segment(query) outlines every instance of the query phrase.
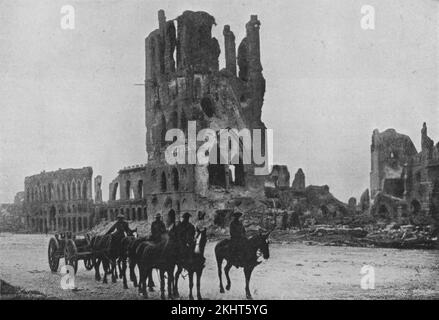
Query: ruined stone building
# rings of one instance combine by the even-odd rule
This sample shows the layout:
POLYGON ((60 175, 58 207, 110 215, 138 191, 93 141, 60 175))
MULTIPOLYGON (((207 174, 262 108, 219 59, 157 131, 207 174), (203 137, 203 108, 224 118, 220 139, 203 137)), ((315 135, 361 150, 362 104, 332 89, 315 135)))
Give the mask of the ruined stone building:
MULTIPOLYGON (((132 215, 147 217, 147 212, 171 212, 173 216, 167 218, 170 222, 183 211, 195 211, 201 198, 207 197, 209 189, 214 186, 226 189, 235 186, 250 188, 258 188, 263 192, 263 179, 254 175, 254 166, 240 163, 233 166, 233 174, 228 164, 183 164, 169 165, 165 159, 165 151, 172 142, 165 139, 167 130, 180 128, 185 134, 186 148, 198 148, 202 141, 191 147, 188 141, 188 121, 196 121, 196 131, 207 128, 217 131, 228 128, 241 129, 266 128, 260 119, 265 87, 260 58, 259 31, 260 23, 256 16, 252 16, 246 26, 247 37, 240 44, 237 55, 234 35, 229 26, 224 27, 224 33, 226 69, 219 70, 219 59, 220 52, 218 40, 212 37, 212 28, 215 24, 215 19, 209 13, 186 11, 174 20, 166 20, 165 13, 161 10, 158 14, 158 29, 150 33, 145 41, 146 68, 145 73, 145 104, 147 165, 124 168, 110 185, 110 219, 114 216, 122 203, 124 210, 132 215)), ((185 163, 189 163, 187 153, 185 163)))
MULTIPOLYGON (((262 75, 260 56, 259 32, 260 24, 257 16, 252 16, 246 27, 247 36, 240 44, 237 55, 234 35, 229 26, 224 27, 225 56, 226 68, 220 71, 218 59, 220 53, 218 41, 212 35, 212 28, 215 24, 215 18, 204 12, 186 11, 175 20, 166 21, 164 11, 158 11, 159 28, 151 33, 146 39, 145 108, 147 133, 146 138, 149 178, 155 169, 159 182, 164 173, 167 177, 167 186, 173 186, 172 169, 180 180, 182 176, 191 181, 182 181, 182 187, 188 182, 192 185, 185 192, 205 195, 208 187, 212 185, 227 187, 231 183, 248 187, 259 187, 251 166, 237 164, 234 169, 235 180, 231 182, 231 176, 228 165, 187 165, 168 169, 164 160, 165 150, 170 143, 165 141, 166 130, 175 128, 182 129, 188 138, 188 121, 196 121, 196 130, 210 128, 217 131, 228 128, 240 130, 244 128, 252 129, 257 128, 266 129, 261 120, 261 112, 265 90, 265 80, 262 75), (239 75, 237 75, 237 63, 239 67, 239 75)), ((187 145, 188 148, 198 147, 201 142, 196 146, 187 145)))
POLYGON ((377 130, 373 131, 371 149, 371 172, 370 176, 371 190, 371 197, 373 201, 372 214, 391 217, 399 217, 423 213, 431 215, 437 215, 439 206, 439 143, 435 146, 433 141, 427 136, 427 126, 424 122, 421 132, 421 149, 419 153, 408 136, 398 133, 393 129, 389 129, 381 133, 377 130))
POLYGON ((93 171, 91 167, 86 167, 81 169, 61 169, 51 172, 45 172, 25 178, 24 185, 24 197, 23 208, 25 221, 28 229, 35 232, 58 231, 68 231, 79 232, 88 228, 92 225, 93 221, 94 202, 92 196, 92 186, 91 184, 93 171))
MULTIPOLYGON (((157 212, 164 212, 170 215, 165 217, 169 223, 178 218, 181 211, 196 211, 202 199, 209 197, 209 190, 215 187, 225 189, 237 187, 259 191, 263 194, 265 177, 255 176, 253 165, 243 163, 241 157, 236 165, 220 164, 183 164, 169 165, 165 160, 165 150, 172 142, 165 140, 166 132, 170 129, 180 128, 188 138, 188 121, 196 121, 196 131, 209 127, 217 132, 222 129, 265 129, 261 116, 265 85, 260 57, 259 20, 254 14, 246 25, 246 36, 236 50, 235 37, 229 26, 223 26, 226 68, 219 70, 220 47, 217 39, 212 36, 212 27, 216 25, 214 17, 204 12, 186 11, 174 20, 167 20, 162 9, 158 13, 158 28, 147 36, 145 42, 145 111, 147 164, 123 168, 109 186, 109 202, 102 202, 102 178, 98 175, 94 182, 94 202, 91 193, 92 168, 44 173, 26 178, 25 183, 26 196, 25 205, 26 219, 30 228, 35 231, 54 230, 79 231, 94 223, 104 220, 113 220, 120 213, 133 220, 146 219, 157 212)), ((187 148, 198 148, 202 142, 198 142, 193 146, 186 141, 187 148)), ((240 137, 230 137, 242 145, 240 137)))

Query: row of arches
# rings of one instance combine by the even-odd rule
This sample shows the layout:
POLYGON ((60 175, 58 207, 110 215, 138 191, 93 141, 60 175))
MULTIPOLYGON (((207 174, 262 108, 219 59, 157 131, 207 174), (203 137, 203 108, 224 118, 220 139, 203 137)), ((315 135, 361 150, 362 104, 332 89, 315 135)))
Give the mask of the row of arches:
POLYGON ((115 182, 112 187, 111 197, 110 200, 117 200, 124 199, 124 200, 143 199, 144 197, 144 185, 143 180, 139 180, 133 184, 130 180, 126 180, 123 188, 120 188, 119 183, 120 182, 115 182))
POLYGON ((154 113, 154 120, 151 126, 151 138, 152 142, 158 146, 163 148, 169 144, 165 139, 167 131, 171 129, 179 129, 185 132, 187 131, 188 119, 184 110, 182 109, 179 111, 175 110, 170 113, 167 120, 159 102, 156 102, 153 109, 154 113))
POLYGON ((118 215, 118 214, 122 213, 125 217, 127 219, 133 221, 139 221, 143 220, 147 221, 148 220, 148 216, 147 207, 145 206, 132 206, 134 207, 118 208, 104 210, 100 212, 100 220, 115 221, 118 215))
POLYGON ((39 216, 56 215, 56 216, 61 215, 71 214, 78 213, 85 213, 90 211, 90 206, 84 204, 78 203, 80 204, 74 205, 76 204, 51 206, 50 208, 46 209, 41 209, 32 215, 36 216, 39 216))
POLYGON ((82 181, 78 180, 70 182, 58 183, 50 183, 43 185, 39 185, 32 187, 26 187, 26 202, 43 201, 63 201, 72 200, 89 199, 89 180, 85 179, 82 181))
POLYGON ((161 171, 154 169, 151 172, 151 181, 155 191, 158 191, 162 193, 171 192, 187 191, 188 180, 187 169, 183 167, 179 170, 174 166, 170 171, 166 172, 166 170, 161 171))
POLYGON ((45 233, 53 231, 62 232, 69 231, 74 233, 86 231, 93 226, 93 222, 91 217, 87 216, 80 216, 58 217, 54 217, 50 216, 48 217, 27 217, 27 223, 29 228, 34 231, 41 233, 45 233))
MULTIPOLYGON (((150 174, 150 180, 152 192, 155 193, 180 192, 187 191, 189 185, 187 168, 183 167, 180 168, 174 167, 160 170, 158 169, 153 169, 150 174)), ((140 180, 134 181, 130 180, 126 180, 121 183, 118 181, 114 182, 111 188, 110 199, 113 201, 124 200, 145 199, 144 187, 145 188, 144 180, 140 180)))
POLYGON ((101 209, 98 214, 100 220, 114 221, 120 213, 124 215, 126 219, 133 221, 138 221, 152 219, 157 212, 166 213, 173 209, 174 215, 179 215, 182 210, 190 210, 189 203, 186 198, 181 199, 173 199, 169 196, 159 201, 158 196, 153 196, 150 202, 140 205, 125 206, 116 208, 101 209))
MULTIPOLYGON (((380 218, 384 219, 388 219, 397 218, 398 216, 398 209, 393 206, 392 204, 384 202, 379 202, 376 211, 376 215, 380 218)), ((416 216, 420 214, 422 210, 422 206, 421 202, 416 199, 413 199, 408 203, 407 210, 408 211, 402 212, 402 216, 407 216, 405 215, 409 214, 413 216, 416 216)))

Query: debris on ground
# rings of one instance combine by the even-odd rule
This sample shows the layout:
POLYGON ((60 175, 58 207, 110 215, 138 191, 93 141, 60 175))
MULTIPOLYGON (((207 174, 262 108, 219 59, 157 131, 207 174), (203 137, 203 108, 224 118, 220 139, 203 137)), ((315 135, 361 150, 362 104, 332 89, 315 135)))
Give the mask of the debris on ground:
POLYGON ((40 292, 34 290, 28 291, 22 289, 18 287, 13 286, 6 282, 0 279, 0 300, 42 300, 53 299, 48 297, 40 292))

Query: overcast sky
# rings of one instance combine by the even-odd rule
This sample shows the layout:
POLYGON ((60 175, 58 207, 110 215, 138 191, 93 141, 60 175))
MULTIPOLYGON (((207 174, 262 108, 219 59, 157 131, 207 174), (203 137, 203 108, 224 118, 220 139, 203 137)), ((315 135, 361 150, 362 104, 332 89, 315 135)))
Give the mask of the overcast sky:
MULTIPOLYGON (((358 197, 369 185, 371 133, 376 128, 382 131, 390 127, 409 135, 419 150, 422 121, 429 122, 429 134, 436 142, 439 138, 438 61, 438 34, 439 2, 432 0, 367 0, 236 1, 186 0, 166 1, 132 0, 116 1, 0 0, 0 202, 11 202, 15 193, 24 189, 24 176, 61 168, 92 166, 95 174, 103 174, 104 198, 108 198, 108 184, 124 166, 146 162, 143 87, 133 85, 144 81, 144 39, 157 25, 157 10, 164 9, 168 19, 175 18, 185 10, 204 10, 215 16, 217 25, 213 30, 223 49, 222 26, 230 24, 239 44, 245 33, 245 25, 251 14, 258 14, 261 21, 261 55, 267 87, 262 117, 267 127, 274 130, 274 162, 288 165, 292 178, 299 167, 304 169, 307 184, 329 185, 332 192, 344 202, 351 196, 358 197), (76 30, 61 30, 61 6, 71 4, 76 10, 76 30), (362 5, 373 5, 376 11, 375 30, 363 30, 360 25, 362 5)), ((223 52, 219 67, 224 67, 223 52)))

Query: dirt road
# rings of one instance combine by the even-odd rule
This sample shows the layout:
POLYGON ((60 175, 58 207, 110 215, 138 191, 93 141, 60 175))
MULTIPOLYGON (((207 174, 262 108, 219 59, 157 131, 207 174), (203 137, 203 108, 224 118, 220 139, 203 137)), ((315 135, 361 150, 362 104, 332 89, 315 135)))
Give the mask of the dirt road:
MULTIPOLYGON (((300 244, 273 244, 270 248, 270 258, 255 269, 251 284, 251 291, 255 299, 430 299, 439 299, 439 251, 433 251, 315 246, 300 244), (364 290, 360 288, 361 277, 360 270, 365 265, 374 266, 375 276, 375 290, 364 290)), ((92 271, 86 271, 81 261, 76 279, 77 291, 63 290, 60 285, 61 274, 50 272, 47 260, 47 247, 50 236, 41 235, 22 235, 0 234, 0 279, 27 290, 37 290, 49 296, 64 299, 142 299, 130 283, 130 289, 124 290, 121 282, 106 285, 96 282, 92 271)), ((224 294, 219 294, 217 273, 213 250, 215 243, 208 243, 206 250, 207 262, 201 285, 203 297, 209 299, 245 299, 243 271, 232 268, 231 272, 232 289, 224 294)), ((180 279, 180 293, 183 299, 187 299, 187 280, 180 279)), ((157 291, 148 298, 158 299, 159 295, 157 291)))

